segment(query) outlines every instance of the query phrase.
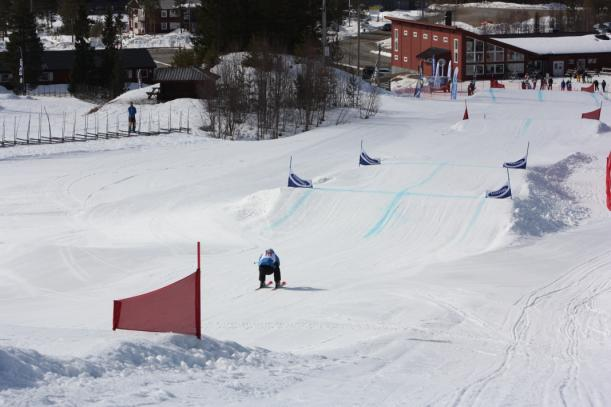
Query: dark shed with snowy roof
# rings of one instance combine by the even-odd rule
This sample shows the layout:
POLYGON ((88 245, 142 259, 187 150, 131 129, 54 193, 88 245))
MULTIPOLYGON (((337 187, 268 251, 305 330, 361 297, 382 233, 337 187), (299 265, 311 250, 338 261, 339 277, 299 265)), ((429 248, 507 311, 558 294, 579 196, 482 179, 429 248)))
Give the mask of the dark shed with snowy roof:
POLYGON ((177 67, 175 68, 161 68, 155 70, 154 81, 160 84, 160 88, 158 100, 163 101, 171 100, 181 98, 210 98, 214 93, 215 83, 219 76, 196 67, 177 67))

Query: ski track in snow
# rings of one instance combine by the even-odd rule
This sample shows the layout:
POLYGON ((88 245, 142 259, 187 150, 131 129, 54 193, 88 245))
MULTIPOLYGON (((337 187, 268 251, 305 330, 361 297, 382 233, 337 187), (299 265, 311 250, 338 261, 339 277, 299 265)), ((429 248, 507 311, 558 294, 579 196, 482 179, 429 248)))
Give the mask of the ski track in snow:
MULTIPOLYGON (((321 128, 289 138, 258 142, 231 142, 207 139, 201 134, 18 147, 0 152, 0 265, 0 405, 112 405, 385 406, 610 405, 608 338, 611 334, 610 219, 605 207, 602 175, 609 137, 597 122, 579 119, 581 113, 608 96, 592 94, 488 89, 469 99, 470 120, 460 121, 465 105, 437 98, 418 100, 383 95, 380 115, 368 120, 321 128), (203 342, 177 335, 109 331, 111 299, 140 294, 182 277, 193 270, 194 243, 203 243, 203 342), (251 264, 265 247, 276 247, 283 262, 284 291, 253 291, 257 269, 251 264), (484 192, 507 178, 502 163, 523 154, 527 140, 531 143, 528 171, 511 171, 514 200, 484 199, 484 192), (293 155, 296 174, 315 180, 313 190, 286 189, 286 161, 293 155), (355 167, 361 139, 383 165, 355 167)), ((93 106, 67 98, 26 100, 4 96, 0 119, 21 121, 46 106, 54 128, 62 125, 61 109, 71 109, 80 117, 93 106)), ((159 115, 164 123, 170 109, 194 108, 191 100, 145 107, 143 116, 159 115)), ((121 115, 140 89, 102 107, 99 114, 121 115)), ((610 117, 603 108, 603 123, 610 117)))

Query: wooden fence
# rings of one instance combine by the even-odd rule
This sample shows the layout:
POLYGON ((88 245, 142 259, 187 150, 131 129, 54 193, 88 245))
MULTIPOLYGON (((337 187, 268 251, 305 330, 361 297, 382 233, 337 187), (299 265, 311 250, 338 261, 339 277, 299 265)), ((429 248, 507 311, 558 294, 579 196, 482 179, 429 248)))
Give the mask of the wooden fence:
POLYGON ((25 132, 16 116, 8 123, 4 120, 0 129, 0 148, 13 147, 23 145, 36 145, 75 142, 84 142, 92 140, 110 139, 141 136, 156 136, 173 133, 191 133, 189 110, 185 116, 182 111, 173 113, 171 109, 167 118, 162 121, 158 116, 156 121, 150 112, 144 120, 138 119, 134 131, 124 127, 124 123, 119 122, 123 114, 116 114, 111 118, 108 113, 104 114, 93 113, 85 116, 83 120, 79 121, 76 113, 70 117, 64 112, 60 132, 56 127, 55 132, 45 107, 40 112, 35 115, 29 113, 25 132), (35 122, 37 117, 37 123, 33 123, 33 118, 35 122))

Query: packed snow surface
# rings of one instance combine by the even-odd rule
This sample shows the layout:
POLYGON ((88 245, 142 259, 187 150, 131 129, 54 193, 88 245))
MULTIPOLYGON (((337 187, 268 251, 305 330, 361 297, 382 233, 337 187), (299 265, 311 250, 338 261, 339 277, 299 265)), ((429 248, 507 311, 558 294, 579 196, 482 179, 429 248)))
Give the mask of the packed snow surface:
MULTIPOLYGON (((603 104, 602 122, 611 123, 611 108, 606 94, 481 89, 467 101, 471 119, 461 121, 466 104, 438 94, 417 99, 384 95, 377 117, 322 127, 293 137, 258 142, 213 140, 201 132, 0 149, 0 406, 162 405, 167 406, 393 406, 611 405, 611 277, 611 217, 604 204, 604 167, 611 144, 609 126, 579 116, 603 104), (204 340, 176 335, 111 330, 112 300, 143 293, 184 277, 195 269, 195 241, 203 245, 202 318, 204 340), (285 289, 257 291, 256 258, 268 246, 280 255, 285 289), (513 200, 484 200, 485 192, 502 186, 508 179, 501 163, 521 159, 530 140, 527 171, 510 171, 513 200), (298 175, 315 181, 312 190, 286 188, 289 156, 298 175), (383 159, 380 166, 358 167, 361 139, 369 156, 383 159)), ((93 105, 70 98, 24 98, 5 93, 0 94, 0 114, 6 138, 13 138, 13 122, 22 138, 30 117, 32 134, 49 131, 37 113, 45 108, 55 136, 76 119, 80 129, 93 105)), ((168 104, 146 105, 141 91, 135 91, 90 113, 88 125, 104 127, 107 117, 124 129, 128 102, 135 101, 144 127, 189 113, 192 128, 202 125, 199 101, 177 100, 168 104)))

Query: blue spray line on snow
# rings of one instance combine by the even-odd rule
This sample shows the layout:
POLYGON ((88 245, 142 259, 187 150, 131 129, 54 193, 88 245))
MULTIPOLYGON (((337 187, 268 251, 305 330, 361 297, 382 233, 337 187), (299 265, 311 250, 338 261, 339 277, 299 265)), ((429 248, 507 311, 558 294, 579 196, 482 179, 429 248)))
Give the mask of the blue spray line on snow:
POLYGON ((519 136, 525 136, 527 132, 533 121, 533 119, 531 118, 527 118, 524 123, 519 133, 519 136))
POLYGON ((289 208, 285 214, 270 225, 270 228, 275 228, 286 222, 289 218, 293 216, 295 212, 299 209, 310 196, 312 191, 311 189, 307 189, 299 199, 289 208))
POLYGON ((541 91, 540 89, 537 93, 537 97, 540 102, 544 102, 544 97, 542 89, 541 91))
POLYGON ((491 165, 467 164, 444 162, 439 162, 429 161, 431 162, 423 161, 413 161, 391 160, 389 161, 385 160, 383 165, 422 165, 431 166, 435 165, 435 166, 444 164, 445 166, 450 167, 478 168, 498 169, 498 165, 491 165))
POLYGON ((594 91, 593 93, 590 93, 590 94, 593 99, 596 106, 599 107, 600 105, 600 101, 597 97, 597 95, 594 91))
POLYGON ((395 195, 393 199, 386 208, 383 215, 369 231, 363 236, 366 238, 379 234, 388 223, 396 211, 402 199, 407 195, 409 190, 423 185, 435 177, 435 176, 446 164, 444 163, 439 165, 426 177, 416 184, 412 185, 397 193, 395 195))
POLYGON ((331 192, 358 193, 371 194, 375 194, 392 195, 397 193, 393 191, 373 190, 363 190, 346 188, 328 187, 315 187, 313 191, 331 192))
POLYGON ((460 237, 458 241, 458 242, 462 242, 469 233, 472 230, 476 223, 481 213, 486 201, 486 199, 482 197, 480 197, 480 202, 477 206, 473 215, 468 223, 466 228, 460 237))
POLYGON ((493 88, 488 88, 490 95, 494 103, 495 102, 496 104, 496 96, 494 92, 493 88))

